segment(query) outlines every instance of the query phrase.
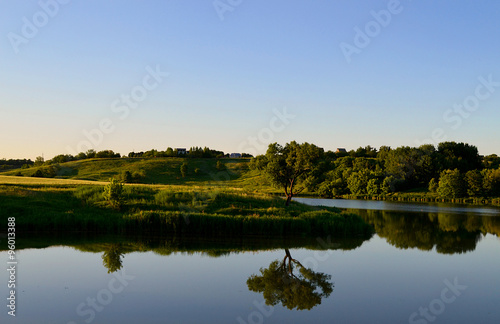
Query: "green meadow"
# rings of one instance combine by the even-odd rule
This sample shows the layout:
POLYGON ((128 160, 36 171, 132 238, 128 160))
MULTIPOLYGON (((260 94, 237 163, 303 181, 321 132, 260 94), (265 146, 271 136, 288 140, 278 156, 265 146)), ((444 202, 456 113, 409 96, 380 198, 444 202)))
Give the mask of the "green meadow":
POLYGON ((175 233, 188 235, 233 237, 244 235, 329 235, 333 234, 344 236, 354 234, 369 235, 373 230, 356 215, 343 213, 333 208, 311 207, 297 203, 285 208, 282 198, 265 194, 247 193, 242 190, 213 187, 179 186, 132 185, 124 186, 119 207, 111 206, 104 197, 104 185, 46 184, 5 184, 0 186, 0 202, 2 218, 6 221, 8 217, 16 217, 16 232, 79 232, 158 235, 175 233))
POLYGON ((119 159, 99 159, 69 162, 55 165, 13 170, 0 174, 0 216, 6 221, 8 217, 16 217, 16 232, 59 232, 158 235, 164 234, 237 237, 243 235, 309 236, 314 235, 332 235, 347 236, 355 234, 364 236, 372 234, 372 229, 359 216, 343 213, 333 208, 313 207, 293 202, 291 206, 285 207, 283 199, 279 197, 280 191, 272 187, 260 173, 248 169, 248 159, 202 159, 160 158, 146 159, 123 158, 119 159), (128 170, 130 183, 124 184, 117 203, 112 205, 105 197, 104 189, 111 177, 121 181, 128 170), (182 176, 180 169, 183 163, 187 163, 187 172, 182 176), (39 170, 50 177, 32 177, 39 170))

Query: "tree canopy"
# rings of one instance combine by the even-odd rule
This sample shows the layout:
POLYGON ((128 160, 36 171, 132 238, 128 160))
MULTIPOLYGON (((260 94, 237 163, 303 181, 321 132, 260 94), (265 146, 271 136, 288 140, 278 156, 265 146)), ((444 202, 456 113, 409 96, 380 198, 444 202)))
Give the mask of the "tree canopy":
POLYGON ((293 197, 304 190, 327 197, 348 195, 363 196, 389 195, 401 191, 414 190, 429 191, 442 198, 479 197, 492 197, 500 195, 500 158, 494 154, 484 157, 480 156, 476 147, 465 143, 443 142, 436 147, 430 144, 414 147, 404 146, 393 149, 388 146, 383 146, 378 150, 368 146, 349 151, 327 152, 313 144, 291 142, 283 146, 276 143, 270 144, 265 155, 259 155, 252 159, 249 168, 262 171, 273 184, 284 191, 288 205, 293 197))
POLYGON ((252 275, 247 281, 247 285, 250 290, 256 292, 263 293, 264 298, 267 305, 274 306, 280 303, 288 309, 309 310, 315 306, 321 304, 321 300, 330 296, 333 290, 333 284, 330 282, 331 276, 323 273, 317 272, 305 267, 298 261, 292 258, 288 249, 285 249, 286 256, 282 262, 278 260, 273 261, 266 269, 260 268, 260 275, 252 275), (297 274, 294 273, 295 268, 299 270, 297 274))
POLYGON ((300 144, 294 141, 282 146, 276 143, 270 144, 265 155, 265 158, 261 158, 259 162, 273 184, 277 187, 283 189, 287 198, 286 205, 288 206, 293 196, 306 189, 308 185, 315 181, 314 176, 314 172, 318 169, 320 162, 324 155, 324 150, 313 144, 306 143, 300 144))

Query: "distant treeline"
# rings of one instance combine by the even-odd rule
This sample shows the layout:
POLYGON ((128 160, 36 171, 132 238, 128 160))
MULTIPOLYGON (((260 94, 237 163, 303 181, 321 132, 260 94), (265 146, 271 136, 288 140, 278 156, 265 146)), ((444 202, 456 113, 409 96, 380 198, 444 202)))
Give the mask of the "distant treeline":
POLYGON ((8 170, 20 168, 25 167, 25 168, 30 166, 34 164, 33 160, 27 159, 11 159, 7 160, 5 159, 1 159, 0 162, 0 170, 8 170))
MULTIPOLYGON (((44 158, 40 156, 35 159, 35 162, 26 159, 22 160, 0 160, 0 170, 8 170, 20 168, 25 168, 43 166, 48 166, 68 162, 88 159, 101 158, 121 158, 122 155, 111 150, 105 150, 97 152, 91 149, 86 152, 81 152, 74 156, 69 154, 61 154, 56 156, 49 160, 44 160, 44 158)), ((169 147, 164 151, 159 151, 154 149, 144 152, 131 152, 126 155, 130 158, 146 158, 169 157, 204 158, 227 158, 231 156, 223 152, 205 147, 192 147, 188 150, 176 149, 169 147)), ((244 152, 240 157, 251 157, 253 156, 244 152)))
MULTIPOLYGON (((393 149, 387 146, 383 146, 378 149, 368 146, 347 152, 325 152, 321 147, 313 153, 318 156, 315 160, 315 166, 308 171, 308 178, 304 181, 309 191, 327 197, 338 197, 346 195, 363 196, 361 195, 375 196, 386 195, 401 191, 422 190, 427 190, 443 198, 478 197, 500 197, 500 158, 495 154, 483 157, 479 155, 476 147, 465 143, 444 142, 437 145, 437 149, 434 145, 423 145, 417 148, 406 146, 393 149)), ((250 169, 266 170, 268 161, 267 155, 260 155, 251 160, 250 169)))
POLYGON ((193 158, 221 158, 225 156, 223 151, 214 150, 207 147, 202 148, 200 147, 190 147, 189 151, 185 150, 175 149, 169 147, 164 151, 160 151, 153 149, 149 151, 136 153, 134 152, 130 152, 127 157, 134 158, 143 158, 166 157, 172 157, 183 156, 193 158))

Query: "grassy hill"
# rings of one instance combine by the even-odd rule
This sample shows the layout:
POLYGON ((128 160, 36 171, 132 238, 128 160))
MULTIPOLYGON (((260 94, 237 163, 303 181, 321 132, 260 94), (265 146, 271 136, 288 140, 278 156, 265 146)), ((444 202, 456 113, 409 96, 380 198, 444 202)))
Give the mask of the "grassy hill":
POLYGON ((127 170, 133 177, 133 182, 147 184, 192 184, 203 185, 216 182, 220 184, 227 184, 236 180, 241 183, 247 180, 252 184, 259 175, 249 173, 248 166, 249 159, 199 159, 177 158, 152 158, 148 159, 136 158, 119 158, 115 159, 94 159, 75 161, 47 166, 35 167, 27 169, 17 169, 12 171, 1 173, 1 175, 30 177, 34 176, 38 170, 47 177, 52 177, 58 179, 66 179, 100 181, 107 181, 113 177, 122 177, 127 170), (187 173, 185 177, 181 176, 180 168, 183 163, 187 163, 187 173), (218 160, 222 164, 222 168, 217 169, 218 160))

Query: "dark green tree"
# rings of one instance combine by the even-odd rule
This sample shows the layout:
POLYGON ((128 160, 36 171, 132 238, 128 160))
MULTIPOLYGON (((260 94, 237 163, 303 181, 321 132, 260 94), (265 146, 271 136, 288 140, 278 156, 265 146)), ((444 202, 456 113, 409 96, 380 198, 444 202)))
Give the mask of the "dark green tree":
POLYGON ((131 172, 127 170, 122 173, 122 179, 124 183, 132 183, 133 181, 133 177, 131 172))
POLYGON ((382 183, 381 190, 383 194, 387 194, 395 192, 399 183, 401 182, 401 180, 394 177, 394 176, 391 175, 384 178, 382 183))
POLYGON ((87 158, 92 159, 90 158, 95 158, 96 156, 96 151, 93 149, 89 149, 86 153, 87 158))
POLYGON ((360 171, 352 172, 351 174, 347 180, 348 187, 352 194, 355 195, 360 195, 367 194, 367 189, 368 183, 370 180, 370 171, 368 170, 362 170, 364 171, 360 171))
POLYGON ((37 169, 31 176, 33 177, 37 177, 42 178, 45 176, 41 169, 37 169))
POLYGON ((469 170, 465 175, 465 180, 467 187, 467 192, 468 196, 474 197, 478 197, 483 195, 484 191, 483 190, 483 177, 480 171, 476 170, 469 170))
POLYGON ((470 170, 479 169, 479 171, 482 167, 482 160, 478 153, 477 147, 465 143, 447 142, 443 142, 438 144, 438 152, 440 156, 440 160, 443 169, 458 169, 461 173, 465 173, 470 170))
POLYGON ((169 146, 165 152, 166 156, 171 157, 177 156, 176 155, 176 154, 174 150, 170 147, 169 146))
POLYGON ((439 185, 437 189, 437 193, 444 198, 459 198, 464 196, 466 192, 465 184, 461 174, 457 168, 453 170, 446 170, 441 173, 439 181, 439 185))
POLYGON ((331 276, 323 273, 315 272, 310 269, 306 268, 299 262, 291 257, 289 250, 285 249, 286 256, 282 262, 278 260, 273 261, 267 269, 260 268, 260 275, 252 275, 247 281, 247 285, 250 290, 256 292, 263 293, 264 298, 267 305, 274 306, 280 303, 288 309, 309 310, 315 306, 321 304, 321 300, 330 296, 333 290, 333 284, 330 282, 331 276), (298 269, 298 274, 294 273, 294 269, 298 269))
POLYGON ((485 156, 483 159, 483 164, 484 168, 491 169, 496 169, 500 168, 500 157, 495 154, 490 154, 492 155, 485 156))
POLYGON ((259 170, 261 171, 266 169, 267 163, 268 162, 266 156, 264 155, 257 155, 257 156, 251 159, 249 163, 249 168, 252 170, 259 170))
POLYGON ((482 171, 483 179, 483 186, 484 190, 487 195, 492 196, 500 195, 500 169, 495 169, 497 170, 484 170, 482 171))
POLYGON ((373 178, 368 181, 366 191, 367 189, 367 194, 373 196, 378 195, 381 193, 379 180, 377 178, 373 178))
POLYGON ((34 164, 35 168, 37 166, 40 166, 44 164, 45 162, 44 158, 41 156, 37 156, 39 157, 36 157, 34 164))
POLYGON ((87 158, 87 155, 83 152, 81 152, 77 154, 75 158, 77 159, 75 160, 82 160, 87 158))
POLYGON ((294 141, 282 146, 276 143, 270 144, 266 153, 267 164, 265 168, 265 172, 273 184, 277 187, 283 189, 287 198, 285 206, 289 205, 293 196, 301 192, 314 183, 314 179, 310 177, 318 166, 318 162, 323 158, 323 149, 318 147, 313 144, 306 143, 300 144, 294 141))

